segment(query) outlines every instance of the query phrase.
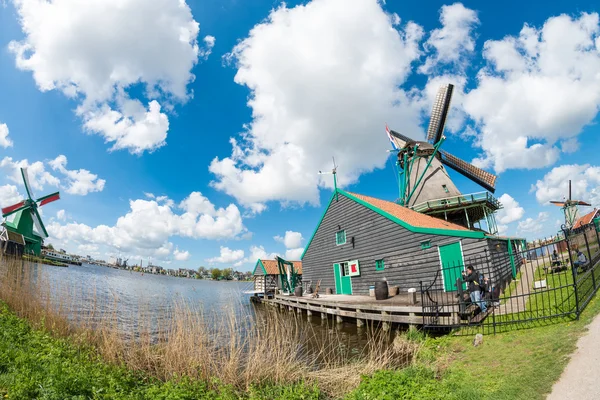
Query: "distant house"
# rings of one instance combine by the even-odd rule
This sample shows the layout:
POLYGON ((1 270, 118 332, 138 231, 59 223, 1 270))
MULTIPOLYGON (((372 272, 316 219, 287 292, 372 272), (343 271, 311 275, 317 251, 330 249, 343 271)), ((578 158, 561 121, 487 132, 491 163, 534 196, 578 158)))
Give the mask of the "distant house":
MULTIPOLYGON (((273 292, 277 289, 281 289, 281 282, 279 268, 276 260, 259 259, 256 264, 252 274, 254 278, 254 290, 262 292, 273 292)), ((302 276, 302 261, 292 261, 295 270, 299 276, 302 276)))
POLYGON ((517 252, 523 247, 523 239, 494 237, 483 231, 471 229, 437 218, 417 212, 396 203, 337 189, 327 207, 302 255, 303 281, 315 283, 321 279, 321 288, 333 288, 337 294, 369 294, 369 289, 376 281, 385 280, 403 290, 420 287, 420 282, 431 283, 441 290, 449 292, 457 290, 456 282, 466 265, 472 264, 478 269, 483 267, 486 275, 500 286, 511 280, 516 275, 520 259, 517 252))
POLYGON ((600 210, 594 208, 594 210, 578 219, 573 226, 573 230, 589 224, 596 218, 600 217, 600 210))

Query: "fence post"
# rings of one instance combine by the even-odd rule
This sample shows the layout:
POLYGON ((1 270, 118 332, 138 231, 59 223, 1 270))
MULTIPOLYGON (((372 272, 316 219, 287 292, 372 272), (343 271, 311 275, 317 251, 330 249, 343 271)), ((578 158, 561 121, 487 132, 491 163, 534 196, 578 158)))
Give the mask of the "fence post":
POLYGON ((579 307, 579 303, 577 285, 577 276, 576 269, 574 266, 572 256, 571 248, 569 238, 569 230, 564 223, 561 227, 564 233, 569 259, 571 265, 573 278, 573 285, 576 307, 576 319, 579 319, 579 313, 580 315, 579 307))
POLYGON ((419 282, 420 286, 421 302, 422 314, 423 324, 423 328, 425 328, 426 324, 425 310, 424 301, 423 286, 423 282, 421 281, 419 282))
POLYGON ((591 252, 589 247, 589 243, 587 237, 587 233, 584 228, 583 233, 583 234, 585 242, 588 255, 588 260, 589 268, 591 269, 591 273, 594 291, 595 293, 596 289, 596 286, 593 266, 592 265, 592 261, 591 252))

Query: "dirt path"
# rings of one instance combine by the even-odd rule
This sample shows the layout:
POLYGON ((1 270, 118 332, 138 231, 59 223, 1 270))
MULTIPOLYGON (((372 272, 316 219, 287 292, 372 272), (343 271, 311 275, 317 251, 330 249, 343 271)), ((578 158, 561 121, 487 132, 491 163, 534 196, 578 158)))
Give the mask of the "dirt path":
POLYGON ((535 268, 538 266, 532 262, 528 261, 521 269, 521 275, 515 291, 511 293, 509 301, 498 310, 496 312, 497 315, 508 314, 524 311, 528 299, 533 285, 535 268))
POLYGON ((547 400, 590 399, 600 399, 600 381, 598 374, 597 366, 600 365, 600 315, 597 315, 588 327, 588 332, 578 340, 577 349, 573 354, 566 368, 563 372, 559 380, 554 385, 552 391, 547 400))

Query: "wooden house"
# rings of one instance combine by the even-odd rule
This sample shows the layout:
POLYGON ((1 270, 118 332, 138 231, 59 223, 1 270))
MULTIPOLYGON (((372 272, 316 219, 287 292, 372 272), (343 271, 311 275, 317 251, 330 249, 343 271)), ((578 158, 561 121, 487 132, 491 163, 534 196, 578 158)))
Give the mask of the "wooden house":
MULTIPOLYGON (((259 259, 253 271, 254 287, 254 291, 265 293, 274 293, 276 289, 281 289, 281 283, 278 265, 276 260, 259 259)), ((291 261, 300 278, 302 275, 302 261, 291 261)))
POLYGON ((456 280, 466 265, 472 264, 498 285, 510 281, 516 274, 521 260, 518 251, 522 246, 523 240, 492 236, 481 230, 472 230, 463 226, 417 212, 392 202, 336 189, 302 256, 303 280, 315 282, 321 279, 321 288, 332 288, 336 294, 368 294, 371 286, 378 280, 387 280, 389 285, 398 286, 402 290, 420 287, 420 282, 448 292, 457 290, 456 280))
POLYGON ((595 208, 591 212, 579 218, 574 224, 572 229, 577 229, 592 223, 594 219, 600 217, 600 210, 599 210, 595 208))

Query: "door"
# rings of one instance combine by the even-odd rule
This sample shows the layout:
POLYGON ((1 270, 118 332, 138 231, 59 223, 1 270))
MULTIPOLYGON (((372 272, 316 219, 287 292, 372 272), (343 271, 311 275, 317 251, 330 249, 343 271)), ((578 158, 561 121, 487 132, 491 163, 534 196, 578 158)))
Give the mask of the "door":
POLYGON ((334 269, 334 273, 336 289, 336 294, 345 294, 352 295, 352 290, 351 278, 349 275, 349 268, 348 263, 336 263, 333 265, 334 269))
POLYGON ((462 247, 460 242, 450 244, 438 247, 440 262, 442 270, 442 276, 445 291, 450 292, 457 290, 456 284, 456 280, 461 277, 461 273, 464 269, 464 261, 462 251, 462 247))

